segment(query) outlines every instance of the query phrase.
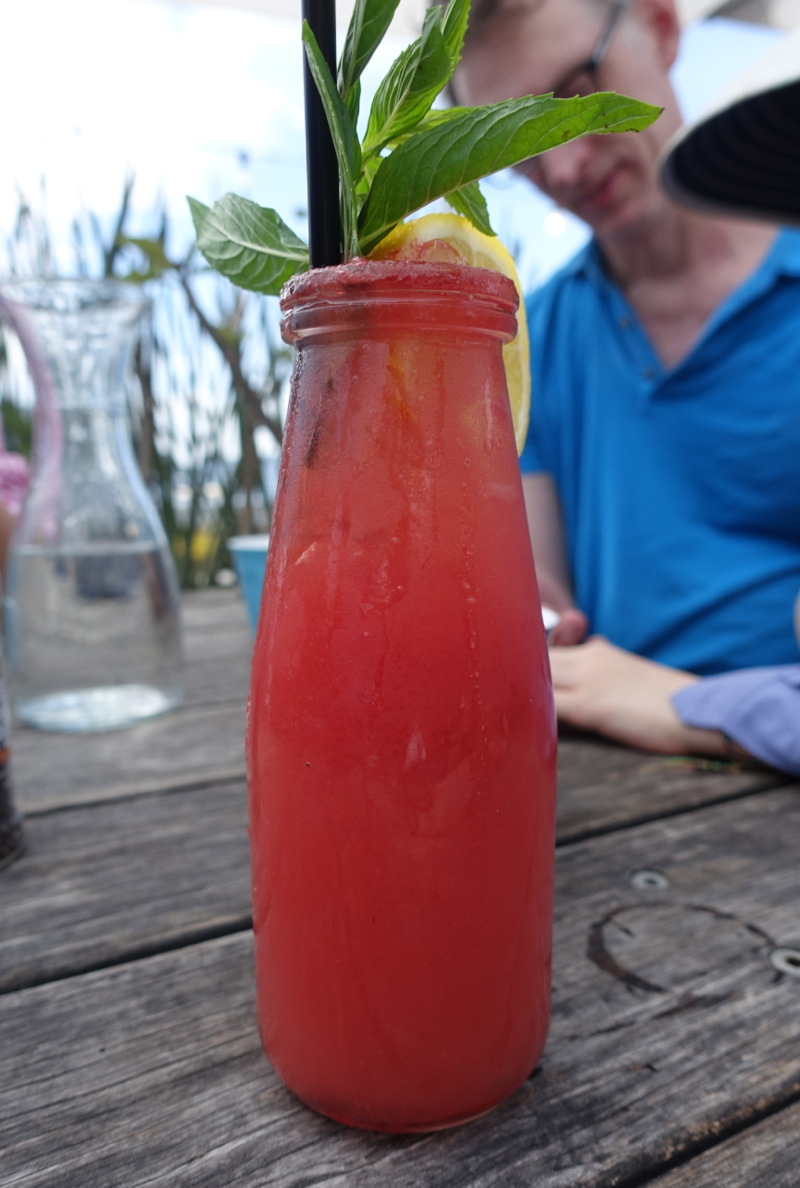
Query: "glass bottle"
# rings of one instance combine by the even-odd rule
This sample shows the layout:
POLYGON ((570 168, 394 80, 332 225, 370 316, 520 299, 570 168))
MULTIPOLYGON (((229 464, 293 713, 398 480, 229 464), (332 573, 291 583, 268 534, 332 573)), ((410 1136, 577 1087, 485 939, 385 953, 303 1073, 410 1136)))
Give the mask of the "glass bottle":
POLYGON ((337 1120, 365 1128, 400 1132, 444 1128, 485 1112, 514 1091, 532 1071, 544 1046, 549 1016, 556 737, 548 661, 500 347, 514 336, 517 295, 510 281, 496 273, 441 264, 361 263, 296 277, 283 292, 283 337, 298 349, 252 673, 248 734, 250 820, 259 1026, 267 1054, 286 1084, 307 1104, 337 1120))
POLYGON ((46 364, 39 367, 34 435, 34 475, 12 540, 6 606, 7 657, 13 704, 21 720, 30 726, 56 731, 91 731, 125 727, 178 705, 182 698, 182 645, 179 593, 174 564, 159 516, 137 469, 131 446, 127 402, 134 347, 146 304, 140 290, 117 281, 24 281, 4 287, 6 295, 26 308, 46 364))

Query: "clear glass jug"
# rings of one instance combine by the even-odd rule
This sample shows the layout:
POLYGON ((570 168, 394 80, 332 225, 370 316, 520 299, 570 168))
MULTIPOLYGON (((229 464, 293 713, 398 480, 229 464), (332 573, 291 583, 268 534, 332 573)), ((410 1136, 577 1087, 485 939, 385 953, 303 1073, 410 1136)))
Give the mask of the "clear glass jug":
POLYGON ((12 540, 6 603, 7 660, 13 704, 22 722, 47 730, 83 731, 121 728, 170 709, 182 700, 182 646, 179 593, 175 569, 162 523, 138 471, 131 446, 126 399, 136 337, 146 303, 141 292, 129 284, 83 281, 26 281, 3 286, 7 297, 25 307, 47 365, 39 364, 34 429, 34 476, 12 540))
POLYGON ((556 738, 548 661, 501 352, 515 332, 515 286, 496 272, 438 264, 360 263, 309 272, 289 283, 282 296, 284 338, 297 346, 292 391, 252 672, 248 735, 248 770, 258 1015, 263 1044, 278 1073, 303 1101, 338 1120, 376 1130, 413 1131, 443 1128, 483 1113, 513 1092, 532 1071, 544 1046, 549 1016, 556 738))

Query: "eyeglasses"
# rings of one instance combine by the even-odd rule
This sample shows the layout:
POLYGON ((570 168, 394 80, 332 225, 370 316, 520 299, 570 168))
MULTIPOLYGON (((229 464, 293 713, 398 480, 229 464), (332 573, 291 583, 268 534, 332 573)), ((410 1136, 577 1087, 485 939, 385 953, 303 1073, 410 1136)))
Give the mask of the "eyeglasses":
POLYGON ((630 5, 630 0, 617 0, 610 12, 606 22, 590 57, 587 61, 574 68, 562 77, 553 89, 554 98, 586 97, 600 90, 597 78, 597 72, 607 54, 620 19, 624 12, 630 5))

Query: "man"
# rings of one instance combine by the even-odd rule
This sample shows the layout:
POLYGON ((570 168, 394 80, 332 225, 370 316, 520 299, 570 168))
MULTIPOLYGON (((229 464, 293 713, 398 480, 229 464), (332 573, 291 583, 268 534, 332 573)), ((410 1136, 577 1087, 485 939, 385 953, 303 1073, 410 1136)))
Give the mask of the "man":
MULTIPOLYGON (((597 637, 583 647, 559 648, 552 651, 556 698, 562 717, 635 745, 662 751, 698 750, 755 757, 794 776, 800 776, 800 663, 746 668, 700 679, 617 648, 597 637)), ((800 26, 743 74, 723 101, 678 136, 662 160, 661 179, 669 193, 686 206, 715 213, 744 213, 772 222, 797 222, 800 217, 800 26)), ((800 641, 800 596, 795 603, 795 634, 800 641)))
MULTIPOLYGON (((664 107, 654 126, 637 135, 586 137, 530 161, 527 175, 560 206, 583 218, 594 230, 593 244, 529 301, 534 397, 531 428, 523 460, 523 481, 543 601, 563 613, 553 644, 578 643, 590 629, 626 650, 690 673, 711 674, 738 667, 798 661, 791 610, 800 582, 800 401, 796 397, 800 365, 800 236, 760 225, 702 215, 677 207, 658 187, 657 158, 682 121, 668 75, 679 45, 679 25, 673 0, 485 0, 477 5, 453 88, 457 102, 469 105, 552 91, 561 96, 611 89, 664 107)), ((555 647, 552 657, 559 714, 570 718, 569 700, 559 693, 559 666, 566 651, 555 647)), ((720 740, 688 736, 712 751, 720 740)))

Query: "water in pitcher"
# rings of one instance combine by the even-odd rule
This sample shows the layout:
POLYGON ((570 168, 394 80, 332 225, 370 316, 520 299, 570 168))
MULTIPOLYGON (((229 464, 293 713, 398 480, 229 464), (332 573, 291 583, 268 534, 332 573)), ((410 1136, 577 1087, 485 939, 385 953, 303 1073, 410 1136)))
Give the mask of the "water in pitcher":
POLYGON ((11 636, 16 642, 12 662, 16 679, 16 710, 27 725, 60 731, 120 728, 169 709, 180 702, 181 692, 174 679, 180 663, 180 639, 176 618, 171 561, 165 548, 154 548, 151 542, 109 543, 94 551, 89 544, 78 550, 26 544, 14 554, 14 598, 7 601, 7 613, 14 621, 11 636))

